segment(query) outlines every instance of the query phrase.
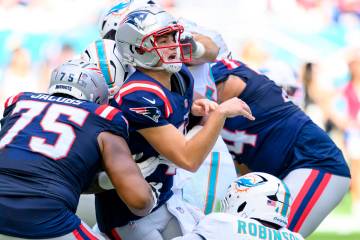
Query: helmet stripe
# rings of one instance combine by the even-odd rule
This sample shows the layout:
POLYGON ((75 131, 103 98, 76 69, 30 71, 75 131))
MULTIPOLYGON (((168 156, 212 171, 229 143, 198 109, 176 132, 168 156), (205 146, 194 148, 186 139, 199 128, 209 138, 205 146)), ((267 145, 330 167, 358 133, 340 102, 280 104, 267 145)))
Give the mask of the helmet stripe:
POLYGON ((282 181, 281 181, 283 186, 285 190, 285 193, 283 205, 281 212, 281 215, 285 217, 287 216, 287 213, 289 209, 290 200, 290 196, 291 196, 290 192, 286 184, 282 181))
POLYGON ((111 77, 110 70, 108 63, 107 58, 105 51, 105 46, 103 40, 97 40, 96 42, 95 40, 96 49, 98 57, 98 64, 103 74, 107 84, 109 87, 113 87, 112 81, 113 83, 113 81, 111 77))

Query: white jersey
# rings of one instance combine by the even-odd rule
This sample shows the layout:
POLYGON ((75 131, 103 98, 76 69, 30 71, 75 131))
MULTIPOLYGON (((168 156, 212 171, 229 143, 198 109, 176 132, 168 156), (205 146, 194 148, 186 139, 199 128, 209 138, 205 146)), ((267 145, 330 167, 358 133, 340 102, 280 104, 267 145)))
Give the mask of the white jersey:
MULTIPOLYGON (((174 183, 173 190, 176 194, 178 193, 182 196, 184 200, 202 210, 206 215, 214 211, 219 211, 220 205, 220 200, 224 198, 227 188, 233 180, 237 177, 232 157, 228 150, 226 145, 221 137, 219 136, 213 148, 200 167, 195 173, 192 173, 182 169, 177 169, 176 175, 174 177, 174 183)), ((193 136, 201 130, 202 126, 196 126, 190 130, 186 137, 189 138, 193 136)))
POLYGON ((202 236, 207 240, 221 240, 225 239, 240 240, 303 240, 305 239, 299 234, 291 231, 285 228, 282 228, 278 230, 264 226, 259 222, 255 220, 251 219, 224 213, 213 213, 204 217, 195 229, 194 232, 195 233, 202 236))
POLYGON ((201 97, 205 97, 211 100, 216 101, 217 101, 217 92, 215 83, 212 76, 210 63, 203 63, 205 64, 201 64, 188 67, 194 78, 194 96, 196 99, 200 95, 201 97))

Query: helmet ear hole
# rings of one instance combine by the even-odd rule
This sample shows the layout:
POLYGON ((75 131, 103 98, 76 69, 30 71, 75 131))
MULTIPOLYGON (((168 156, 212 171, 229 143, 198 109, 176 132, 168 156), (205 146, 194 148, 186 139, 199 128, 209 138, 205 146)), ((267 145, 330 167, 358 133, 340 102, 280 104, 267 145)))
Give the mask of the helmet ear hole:
POLYGON ((248 203, 244 202, 238 207, 237 212, 238 213, 242 212, 247 204, 248 203))
POLYGON ((268 196, 267 197, 267 198, 273 201, 278 201, 278 199, 276 195, 270 195, 268 196))
POLYGON ((143 48, 135 47, 135 51, 139 54, 142 55, 146 52, 145 51, 143 48))
POLYGON ((103 39, 106 39, 115 40, 116 30, 110 30, 109 32, 104 35, 103 39))

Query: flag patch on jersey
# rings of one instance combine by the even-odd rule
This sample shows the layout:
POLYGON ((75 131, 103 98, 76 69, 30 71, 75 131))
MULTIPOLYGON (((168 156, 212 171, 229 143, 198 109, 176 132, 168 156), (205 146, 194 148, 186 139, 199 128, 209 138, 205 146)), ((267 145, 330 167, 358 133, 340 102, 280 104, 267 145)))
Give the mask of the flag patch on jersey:
POLYGON ((267 200, 267 204, 268 206, 272 206, 275 207, 276 206, 276 202, 271 200, 267 200))
POLYGON ((136 108, 129 108, 129 110, 130 110, 146 117, 149 118, 155 122, 158 123, 159 118, 161 114, 160 110, 156 107, 140 107, 136 108))

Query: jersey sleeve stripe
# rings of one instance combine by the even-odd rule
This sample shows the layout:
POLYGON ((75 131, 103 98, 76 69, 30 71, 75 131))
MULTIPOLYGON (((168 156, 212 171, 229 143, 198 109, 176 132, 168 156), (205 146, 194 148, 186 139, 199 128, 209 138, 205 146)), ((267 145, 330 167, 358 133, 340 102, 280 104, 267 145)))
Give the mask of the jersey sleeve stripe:
POLYGON ((140 90, 154 93, 155 94, 164 101, 165 105, 165 113, 166 117, 169 117, 173 112, 173 110, 171 105, 168 99, 163 91, 160 87, 155 84, 151 82, 139 81, 133 81, 127 84, 126 84, 120 89, 119 94, 116 100, 119 105, 121 104, 121 97, 136 91, 140 90))
POLYGON ((109 67, 105 50, 105 46, 103 40, 98 40, 95 42, 98 59, 98 66, 99 66, 101 71, 103 74, 107 84, 111 87, 113 87, 112 81, 113 82, 109 67))
POLYGON ((107 119, 111 121, 114 117, 114 116, 120 111, 115 108, 107 105, 103 105, 96 109, 95 113, 101 117, 107 119))
POLYGON ((9 107, 10 106, 15 103, 22 94, 22 93, 17 94, 19 95, 12 96, 7 99, 5 103, 5 108, 9 107))
POLYGON ((227 69, 231 70, 236 68, 240 66, 240 63, 234 60, 227 59, 224 59, 220 61, 227 67, 227 69))
POLYGON ((121 236, 120 235, 116 230, 116 228, 115 228, 111 230, 111 234, 113 238, 113 239, 118 240, 122 240, 121 236))

